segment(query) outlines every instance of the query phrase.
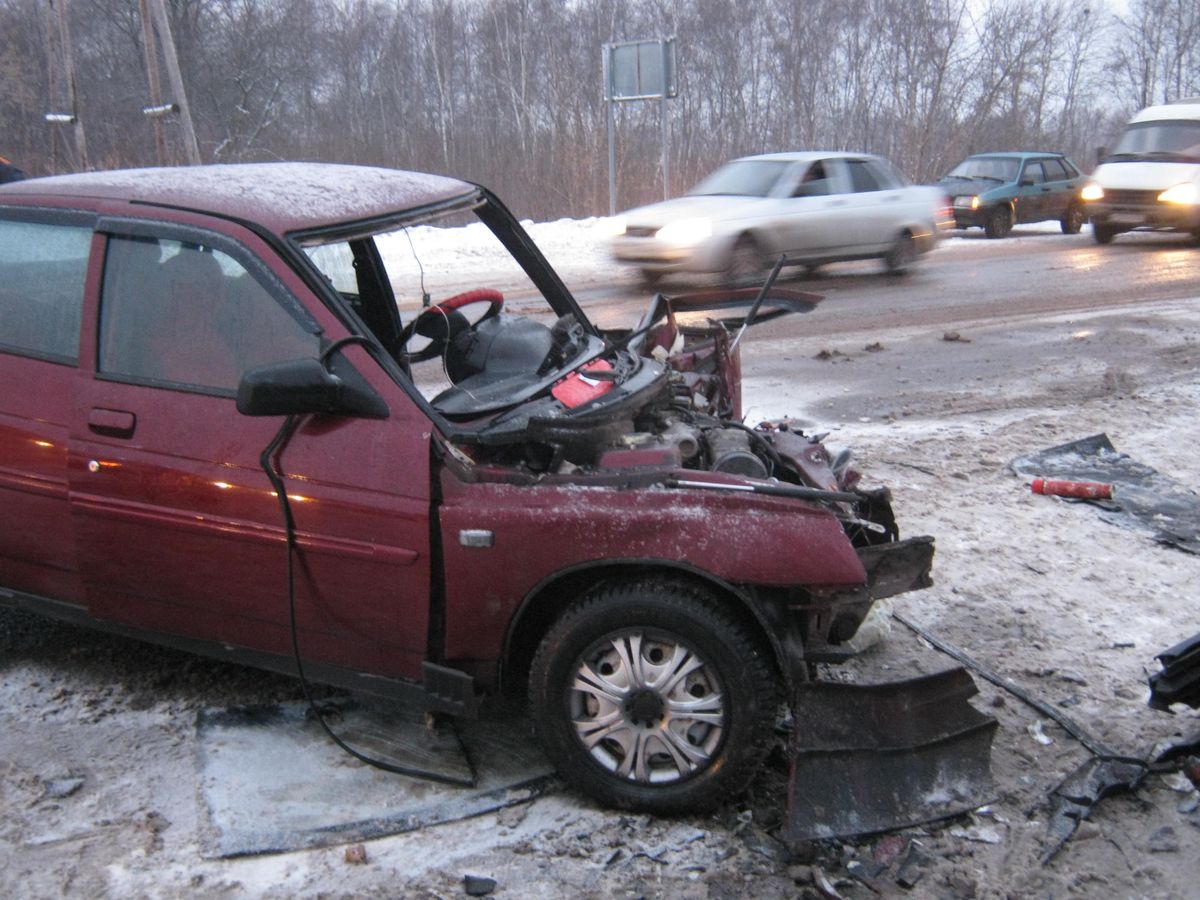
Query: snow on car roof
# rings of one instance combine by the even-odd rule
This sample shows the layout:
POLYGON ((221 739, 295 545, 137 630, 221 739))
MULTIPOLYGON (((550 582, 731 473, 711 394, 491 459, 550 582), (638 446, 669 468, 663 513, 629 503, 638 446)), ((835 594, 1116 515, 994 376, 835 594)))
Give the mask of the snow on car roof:
POLYGON ((284 162, 113 170, 31 179, 5 186, 3 196, 20 194, 103 199, 185 208, 253 221, 279 233, 317 228, 325 225, 373 218, 462 196, 476 189, 469 183, 441 176, 375 167, 303 162, 284 162))

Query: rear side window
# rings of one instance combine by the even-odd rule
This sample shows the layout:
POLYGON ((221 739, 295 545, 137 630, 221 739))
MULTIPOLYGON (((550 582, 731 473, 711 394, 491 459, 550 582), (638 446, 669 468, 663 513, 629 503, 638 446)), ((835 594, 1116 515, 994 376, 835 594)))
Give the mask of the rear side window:
POLYGON ((873 192, 885 189, 886 185, 881 182, 881 175, 871 166, 867 160, 847 160, 851 176, 853 192, 873 192))
POLYGON ((0 346, 17 352, 63 362, 77 361, 83 293, 92 234, 91 227, 0 219, 0 346))
POLYGON ((1048 159, 1042 161, 1047 176, 1047 180, 1052 181, 1059 181, 1068 179, 1074 177, 1064 162, 1056 159, 1048 159))
POLYGON ((1022 181, 1028 183, 1037 184, 1044 183, 1046 179, 1043 173, 1042 163, 1038 162, 1030 162, 1026 164, 1022 177, 1022 181))
POLYGON ((221 250, 182 241, 138 237, 110 236, 101 299, 99 372, 138 381, 150 381, 207 393, 234 393, 243 372, 256 366, 292 359, 317 357, 320 339, 293 317, 237 259, 221 250))

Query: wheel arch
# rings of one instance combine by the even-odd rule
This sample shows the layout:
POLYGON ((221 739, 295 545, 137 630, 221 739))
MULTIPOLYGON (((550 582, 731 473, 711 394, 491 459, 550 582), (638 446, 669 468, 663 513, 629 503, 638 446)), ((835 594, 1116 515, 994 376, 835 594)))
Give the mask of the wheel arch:
POLYGON ((774 252, 772 244, 765 230, 754 227, 745 227, 733 233, 726 243, 722 254, 723 262, 723 267, 728 265, 738 244, 745 240, 752 242, 763 254, 768 255, 774 252))
POLYGON ((591 562, 558 572, 544 580, 526 595, 509 624, 505 637, 499 671, 499 691, 511 695, 523 690, 528 678, 530 667, 542 639, 557 619, 574 601, 605 583, 642 581, 656 577, 674 580, 705 591, 752 632, 770 650, 771 662, 776 674, 790 681, 790 672, 784 647, 761 601, 751 591, 718 578, 703 570, 677 561, 657 559, 628 559, 591 562))

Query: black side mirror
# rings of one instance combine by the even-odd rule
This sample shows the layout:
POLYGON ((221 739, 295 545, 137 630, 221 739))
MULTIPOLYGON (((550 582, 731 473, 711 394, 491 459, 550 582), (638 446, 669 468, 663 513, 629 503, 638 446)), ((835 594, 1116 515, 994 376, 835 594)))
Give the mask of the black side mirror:
POLYGON ((262 366, 247 371, 240 380, 236 403, 239 413, 251 416, 273 416, 316 413, 371 418, 387 418, 389 411, 385 401, 351 368, 344 375, 329 371, 316 359, 300 359, 262 366))

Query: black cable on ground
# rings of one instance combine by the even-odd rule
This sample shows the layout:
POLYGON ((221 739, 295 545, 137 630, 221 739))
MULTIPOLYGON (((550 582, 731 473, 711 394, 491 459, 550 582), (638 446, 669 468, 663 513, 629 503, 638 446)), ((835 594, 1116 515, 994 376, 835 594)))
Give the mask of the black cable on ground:
POLYGON ((1010 679, 987 668, 970 657, 962 650, 937 637, 922 627, 908 620, 899 613, 892 613, 895 619, 941 652, 955 659, 988 681, 1001 688, 1054 721, 1062 727, 1090 752, 1097 757, 1109 760, 1146 764, 1145 760, 1118 754, 1090 734, 1071 718, 1048 704, 1034 697, 1010 679))

